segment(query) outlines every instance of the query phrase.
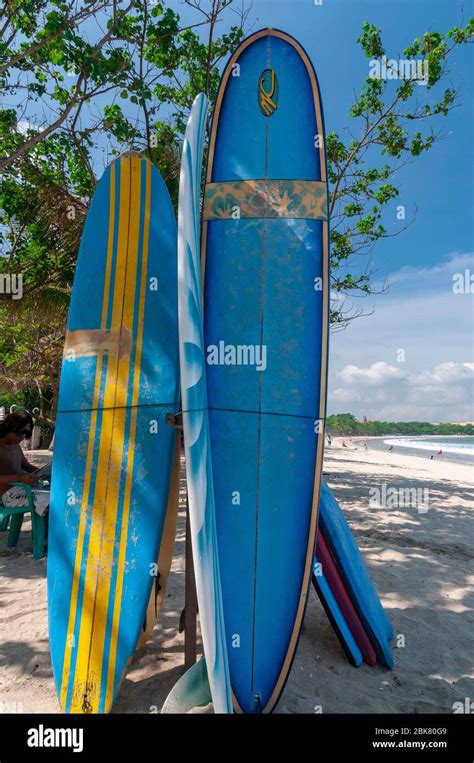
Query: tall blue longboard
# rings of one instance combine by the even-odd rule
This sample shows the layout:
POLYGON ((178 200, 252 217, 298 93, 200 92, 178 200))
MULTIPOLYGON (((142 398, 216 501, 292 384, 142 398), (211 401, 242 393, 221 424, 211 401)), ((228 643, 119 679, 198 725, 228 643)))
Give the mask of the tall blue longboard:
POLYGON ((130 152, 111 164, 98 185, 86 219, 73 286, 61 377, 53 463, 48 563, 49 632, 53 671, 61 706, 68 712, 86 713, 107 712, 113 704, 128 661, 140 637, 152 588, 160 571, 157 566, 166 514, 175 449, 176 432, 165 424, 166 413, 177 410, 179 402, 179 370, 177 324, 176 224, 167 189, 158 171, 142 156, 130 152))
POLYGON ((294 39, 278 30, 264 29, 245 40, 234 53, 224 71, 217 98, 210 137, 203 213, 202 260, 204 275, 204 344, 206 351, 209 418, 220 571, 222 585, 226 639, 235 710, 253 713, 271 711, 280 695, 292 663, 304 613, 313 562, 323 451, 326 393, 329 305, 327 186, 323 117, 315 72, 306 53, 294 39))

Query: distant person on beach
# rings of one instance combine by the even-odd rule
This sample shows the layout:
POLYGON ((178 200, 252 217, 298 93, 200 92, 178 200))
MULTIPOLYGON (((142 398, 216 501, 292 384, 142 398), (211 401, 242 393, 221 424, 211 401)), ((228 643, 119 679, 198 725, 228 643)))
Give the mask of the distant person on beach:
POLYGON ((392 452, 393 450, 393 446, 392 444, 389 448, 389 452, 392 452))
MULTIPOLYGON (((30 439, 33 431, 33 419, 30 414, 16 412, 6 416, 0 424, 0 490, 1 502, 6 509, 21 506, 28 506, 28 497, 26 492, 21 486, 13 483, 20 483, 31 486, 35 485, 38 481, 38 477, 33 473, 39 468, 27 460, 20 446, 21 441, 30 439)), ((33 492, 33 498, 37 513, 42 516, 46 513, 49 503, 49 494, 44 492, 39 493, 33 492)))
POLYGON ((441 456, 443 455, 443 451, 440 449, 437 453, 436 455, 441 456))
POLYGON ((329 433, 327 435, 327 443, 330 447, 332 444, 332 439, 329 433))
POLYGON ((344 440, 342 443, 342 447, 348 448, 347 447, 347 446, 344 440))

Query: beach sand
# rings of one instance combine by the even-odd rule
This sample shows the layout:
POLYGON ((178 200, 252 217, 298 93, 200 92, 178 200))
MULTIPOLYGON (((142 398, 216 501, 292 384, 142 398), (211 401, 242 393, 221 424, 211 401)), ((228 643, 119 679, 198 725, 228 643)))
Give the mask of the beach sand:
MULTIPOLYGON (((357 669, 349 665, 315 593, 311 590, 302 634, 291 673, 276 711, 280 713, 426 713, 431 712, 452 713, 454 704, 474 697, 474 670, 472 664, 473 590, 473 494, 472 467, 443 461, 364 449, 361 441, 345 438, 346 448, 337 437, 326 451, 324 475, 342 506, 397 635, 394 647, 395 670, 363 666, 357 669), (381 490, 384 483, 388 495, 391 487, 428 489, 428 507, 378 507, 370 504, 371 488, 381 490)), ((29 712, 59 712, 49 659, 46 590, 46 560, 32 560, 29 522, 25 522, 17 549, 6 549, 6 533, 0 534, 0 711, 29 712)), ((184 514, 182 503, 172 570, 161 618, 141 657, 133 663, 125 679, 113 712, 138 713, 159 712, 165 697, 183 671, 184 634, 178 634, 178 621, 184 602, 184 514)))

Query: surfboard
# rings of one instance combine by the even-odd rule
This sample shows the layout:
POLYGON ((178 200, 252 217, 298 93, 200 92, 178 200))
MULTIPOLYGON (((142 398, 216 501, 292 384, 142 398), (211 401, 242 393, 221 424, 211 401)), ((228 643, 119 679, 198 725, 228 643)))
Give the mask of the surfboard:
POLYGON ((382 664, 388 667, 394 666, 389 642, 393 637, 393 630, 364 562, 356 541, 348 525, 341 508, 327 483, 323 481, 321 490, 320 507, 320 524, 313 568, 312 582, 325 611, 342 646, 351 664, 358 668, 362 661, 362 655, 351 630, 338 604, 338 599, 345 597, 345 591, 349 593, 351 603, 355 608, 359 622, 382 664), (338 597, 334 596, 325 574, 321 567, 320 537, 324 537, 323 526, 329 529, 334 540, 330 546, 325 540, 326 550, 338 572, 332 583, 338 587, 338 597), (364 625, 369 617, 374 623, 368 632, 364 625), (385 644, 383 653, 379 643, 385 644), (334 556, 331 546, 338 554, 334 556), (374 628, 378 634, 375 638, 374 628), (354 587, 357 592, 354 596, 354 587))
MULTIPOLYGON (((208 99, 201 93, 194 101, 187 126, 182 155, 179 195, 178 228, 178 280, 179 336, 183 422, 190 525, 199 613, 206 665, 206 671, 202 671, 203 666, 191 668, 193 677, 197 670, 200 677, 207 675, 215 713, 232 713, 232 703, 224 626, 217 543, 212 463, 211 462, 202 316, 202 296, 200 256, 200 216, 202 164, 208 99)), ((175 688, 177 696, 191 697, 195 693, 181 689, 190 685, 186 678, 175 688)), ((165 709, 177 706, 175 702, 168 698, 165 709)))
POLYGON ((204 275, 204 344, 206 349, 208 405, 219 556, 227 647, 235 710, 251 713, 270 712, 276 705, 291 667, 304 614, 313 563, 324 440, 329 310, 327 179, 322 108, 315 72, 308 56, 296 40, 279 30, 263 29, 243 41, 227 63, 219 86, 210 135, 203 213, 202 260, 204 275))
POLYGON ((358 645, 333 593, 326 576, 321 562, 317 543, 313 567, 312 580, 314 588, 336 635, 351 665, 359 668, 363 661, 363 657, 358 645))
POLYGON ((320 526, 332 555, 337 565, 348 591, 352 601, 381 663, 391 669, 394 663, 389 641, 394 637, 394 631, 370 577, 358 546, 341 509, 335 497, 327 484, 323 481, 321 492, 320 507, 320 526))
POLYGON ((353 605, 348 592, 326 543, 323 533, 319 529, 317 543, 317 557, 320 562, 329 586, 347 625, 366 663, 371 666, 375 666, 377 660, 377 656, 363 625, 353 605))
POLYGON ((54 677, 61 704, 66 712, 87 713, 108 712, 116 697, 127 663, 137 645, 155 578, 168 501, 176 434, 165 422, 166 414, 179 408, 179 370, 177 318, 176 224, 169 195, 161 176, 149 161, 135 153, 127 153, 111 164, 97 186, 84 227, 73 286, 61 375, 52 474, 48 560, 48 598, 50 645, 54 677))

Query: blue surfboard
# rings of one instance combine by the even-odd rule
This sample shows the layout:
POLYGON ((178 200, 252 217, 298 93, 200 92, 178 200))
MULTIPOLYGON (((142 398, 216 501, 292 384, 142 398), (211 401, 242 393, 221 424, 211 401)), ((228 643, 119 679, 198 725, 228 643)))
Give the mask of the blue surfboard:
POLYGON ((394 631, 370 577, 358 546, 340 507, 335 497, 326 482, 322 482, 320 505, 320 526, 346 585, 354 605, 380 662, 388 668, 392 668, 394 663, 389 641, 394 637, 394 631))
POLYGON ((87 713, 108 712, 113 704, 128 661, 137 644, 158 570, 157 563, 167 507, 176 435, 165 423, 166 414, 179 408, 179 360, 178 355, 176 225, 170 198, 161 176, 148 160, 132 152, 112 163, 99 182, 86 219, 73 286, 61 375, 52 476, 48 561, 48 597, 50 645, 54 677, 61 705, 68 712, 87 713))
POLYGON ((203 210, 202 259, 204 274, 204 340, 207 356, 207 390, 219 556, 227 646, 235 710, 251 713, 271 712, 279 698, 293 660, 304 613, 313 563, 324 440, 329 310, 327 180, 322 110, 315 72, 307 54, 295 40, 281 31, 266 28, 245 40, 233 54, 224 71, 216 101, 210 138, 203 210))

